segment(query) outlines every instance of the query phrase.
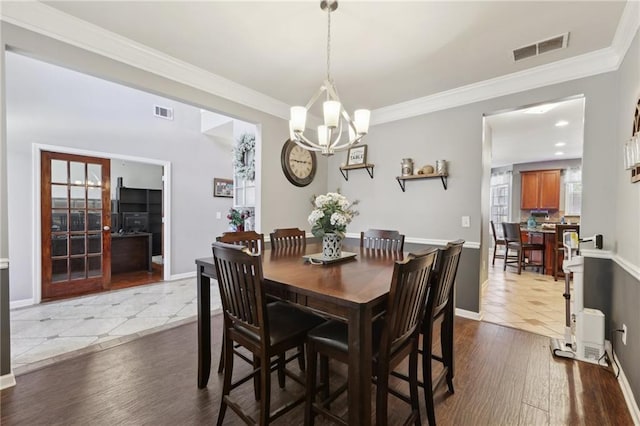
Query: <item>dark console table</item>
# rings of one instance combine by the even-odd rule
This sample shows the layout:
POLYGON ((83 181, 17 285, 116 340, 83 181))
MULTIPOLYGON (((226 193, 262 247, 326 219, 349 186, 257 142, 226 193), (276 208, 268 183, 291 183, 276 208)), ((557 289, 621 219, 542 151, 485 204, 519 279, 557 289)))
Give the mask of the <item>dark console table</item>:
POLYGON ((152 273, 152 247, 153 239, 151 233, 128 233, 124 234, 114 233, 111 236, 111 273, 114 274, 144 270, 152 273))

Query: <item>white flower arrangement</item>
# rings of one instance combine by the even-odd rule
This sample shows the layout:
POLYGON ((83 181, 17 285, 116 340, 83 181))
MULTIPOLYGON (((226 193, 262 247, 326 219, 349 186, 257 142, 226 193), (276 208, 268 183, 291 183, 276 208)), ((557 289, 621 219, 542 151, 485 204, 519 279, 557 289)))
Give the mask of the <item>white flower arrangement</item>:
POLYGON ((234 153, 234 160, 233 164, 234 170, 234 174, 240 178, 251 181, 255 180, 255 134, 245 133, 237 140, 237 144, 233 151, 234 153))
POLYGON ((344 196, 337 192, 330 192, 324 195, 314 196, 312 199, 312 204, 314 208, 308 218, 308 222, 313 226, 311 231, 315 237, 322 237, 327 233, 334 233, 344 239, 346 227, 358 213, 354 208, 358 201, 351 202, 344 196))

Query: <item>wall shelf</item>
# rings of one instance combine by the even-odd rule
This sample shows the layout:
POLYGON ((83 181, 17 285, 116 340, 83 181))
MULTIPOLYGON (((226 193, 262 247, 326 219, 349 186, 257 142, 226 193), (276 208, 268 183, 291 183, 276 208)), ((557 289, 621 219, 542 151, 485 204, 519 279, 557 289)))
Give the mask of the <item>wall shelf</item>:
POLYGON ((373 179, 373 170, 375 165, 367 163, 368 164, 360 164, 356 165, 342 166, 339 168, 341 173, 345 179, 347 182, 348 180, 348 174, 349 170, 366 169, 371 178, 373 179))
POLYGON ((397 176, 396 178, 403 192, 405 192, 405 185, 407 180, 418 180, 423 179, 440 178, 443 186, 446 191, 447 189, 447 181, 448 173, 437 174, 439 173, 434 173, 432 174, 419 175, 403 176, 397 176))

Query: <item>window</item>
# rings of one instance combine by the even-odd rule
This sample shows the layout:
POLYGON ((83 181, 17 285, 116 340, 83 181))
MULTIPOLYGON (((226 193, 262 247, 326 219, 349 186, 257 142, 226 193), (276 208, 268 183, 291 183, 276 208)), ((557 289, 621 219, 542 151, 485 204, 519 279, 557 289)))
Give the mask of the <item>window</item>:
POLYGON ((564 216, 577 216, 581 215, 581 198, 582 194, 581 173, 581 168, 576 168, 574 169, 567 169, 565 176, 565 205, 564 216))
POLYGON ((496 230, 499 235, 502 228, 501 223, 509 221, 510 211, 511 176, 511 171, 497 174, 492 174, 491 178, 490 199, 490 218, 494 223, 496 230))

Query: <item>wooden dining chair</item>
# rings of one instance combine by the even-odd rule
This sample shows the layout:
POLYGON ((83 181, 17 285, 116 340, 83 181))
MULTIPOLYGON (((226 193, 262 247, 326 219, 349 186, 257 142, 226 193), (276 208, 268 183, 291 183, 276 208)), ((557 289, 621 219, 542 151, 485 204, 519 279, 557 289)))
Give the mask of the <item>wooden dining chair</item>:
POLYGON ((240 231, 236 232, 226 232, 216 238, 216 241, 231 244, 242 245, 246 247, 251 251, 255 253, 262 253, 265 247, 264 240, 264 234, 253 231, 240 231))
POLYGON ((216 242, 212 246, 224 317, 224 329, 225 363, 222 396, 217 422, 218 426, 222 425, 228 406, 244 421, 251 424, 250 417, 231 396, 231 391, 256 375, 260 378, 253 384, 259 386, 260 404, 258 424, 264 425, 305 401, 304 395, 271 413, 270 401, 271 373, 276 367, 297 381, 304 387, 304 378, 285 369, 281 369, 286 352, 305 343, 308 331, 324 322, 323 318, 296 308, 289 304, 281 302, 267 304, 266 299, 262 266, 262 255, 250 252, 246 247, 216 242), (259 362, 250 374, 232 383, 235 350, 231 350, 235 342, 250 351, 259 362))
POLYGON ((503 259, 508 255, 508 251, 506 248, 506 239, 497 236, 494 222, 491 220, 490 222, 494 245, 492 260, 492 265, 495 265, 495 261, 496 257, 503 259), (501 247, 504 249, 504 254, 498 255, 497 256, 498 248, 501 247))
MULTIPOLYGON (((260 234, 253 231, 233 231, 224 233, 220 236, 216 237, 216 241, 226 243, 228 244, 241 245, 247 248, 252 252, 256 253, 260 253, 264 252, 264 236, 261 232, 260 234)), ((221 345, 221 351, 218 368, 218 374, 222 373, 224 370, 225 355, 224 357, 224 345, 221 345)), ((256 393, 256 399, 259 397, 256 393)))
POLYGON ((306 236, 305 231, 295 228, 279 228, 270 233, 270 240, 272 249, 281 249, 290 248, 294 249, 301 248, 306 246, 306 236))
MULTIPOLYGON (((425 403, 429 426, 436 426, 435 407, 433 396, 434 390, 446 379, 449 392, 454 393, 453 379, 454 375, 454 326, 455 310, 454 287, 464 240, 449 242, 445 248, 439 249, 431 278, 431 283, 425 309, 425 315, 421 326, 422 346, 418 351, 421 356, 422 366, 422 381, 417 384, 424 389, 425 403), (432 342, 434 325, 438 322, 440 323, 440 339, 441 357, 432 353, 433 346, 432 342), (443 368, 437 377, 433 379, 432 360, 442 363, 443 368)), ((391 374, 406 381, 410 380, 407 375, 393 370, 391 374)))
POLYGON ((394 230, 388 230, 370 229, 361 233, 360 242, 360 246, 367 249, 372 249, 386 251, 393 251, 402 252, 403 250, 405 236, 394 230))
POLYGON ((564 276, 562 267, 562 263, 560 260, 560 254, 564 252, 564 244, 563 235, 565 231, 574 231, 579 234, 580 225, 575 224, 567 225, 562 224, 558 224, 556 227, 555 239, 553 251, 553 272, 554 280, 557 281, 559 275, 564 276))
MULTIPOLYGON (((406 260, 395 262, 388 298, 386 314, 372 324, 373 356, 373 373, 376 379, 376 424, 383 425, 388 423, 388 394, 390 393, 409 404, 412 408, 405 424, 420 425, 417 367, 418 349, 418 335, 429 288, 430 277, 436 254, 436 249, 416 255, 410 255, 406 260), (409 397, 389 387, 389 373, 409 355, 409 397)), ((321 401, 316 402, 316 369, 318 353, 321 359, 321 366, 328 364, 329 357, 347 365, 349 356, 348 347, 348 325, 342 321, 331 320, 308 332, 307 349, 308 366, 307 371, 307 398, 305 406, 305 425, 312 425, 317 414, 323 415, 338 423, 346 424, 345 420, 329 410, 329 404, 342 392, 346 389, 346 385, 340 386, 333 394, 329 394, 329 379, 326 367, 321 369, 322 382, 321 387, 321 401)))
POLYGON ((527 267, 541 267, 544 274, 545 260, 545 248, 544 244, 540 244, 525 242, 522 239, 520 227, 520 223, 511 223, 503 222, 502 224, 505 238, 507 245, 507 254, 505 254, 505 259, 503 269, 505 271, 508 264, 516 263, 517 273, 521 275, 521 270, 527 267), (525 262, 525 256, 529 259, 532 251, 539 251, 542 253, 541 257, 542 259, 540 263, 529 262, 525 262), (516 252, 516 256, 514 257, 508 256, 508 250, 512 250, 516 252))

